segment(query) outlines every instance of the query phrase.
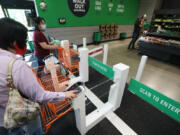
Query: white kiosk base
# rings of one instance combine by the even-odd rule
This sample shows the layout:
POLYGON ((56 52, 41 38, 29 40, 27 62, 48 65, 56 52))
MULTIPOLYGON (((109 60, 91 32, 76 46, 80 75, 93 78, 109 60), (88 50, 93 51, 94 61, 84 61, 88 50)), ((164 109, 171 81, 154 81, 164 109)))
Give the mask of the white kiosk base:
MULTIPOLYGON (((113 111, 120 107, 121 102, 125 87, 125 86, 127 79, 129 70, 129 66, 128 66, 121 63, 113 66, 114 74, 114 84, 111 85, 109 94, 108 101, 107 103, 104 103, 85 86, 81 88, 84 90, 79 94, 77 98, 73 100, 73 105, 72 103, 75 112, 76 122, 77 127, 81 135, 84 135, 92 128, 102 120, 106 117, 115 127, 116 129, 124 135, 136 135, 136 133, 117 116, 113 111), (86 115, 85 95, 97 108, 97 109, 92 112, 86 116, 86 115)), ((89 78, 88 63, 87 64, 88 58, 88 49, 86 48, 81 48, 80 50, 79 48, 80 56, 80 77, 82 82, 87 82, 89 78)))
MULTIPOLYGON (((121 63, 113 66, 114 76, 113 80, 114 84, 111 85, 109 93, 108 102, 104 103, 95 95, 85 85, 81 86, 82 92, 79 93, 77 97, 72 101, 72 105, 74 109, 75 113, 76 121, 76 125, 81 135, 84 135, 92 128, 106 117, 115 127, 116 129, 124 135, 136 135, 136 133, 114 113, 115 110, 120 107, 125 87, 128 75, 129 70, 129 66, 128 66, 121 63), (97 108, 97 109, 92 112, 86 116, 86 115, 85 95, 97 108)), ((79 72, 80 76, 72 79, 69 82, 73 84, 79 81, 84 83, 88 81, 89 79, 89 69, 88 58, 89 50, 85 47, 80 49, 79 50, 80 57, 79 68, 79 72)), ((51 59, 49 64, 54 70, 50 72, 52 76, 56 74, 56 70, 54 66, 54 64, 51 59)), ((105 58, 104 63, 106 63, 107 59, 106 60, 105 58)), ((57 81, 52 82, 57 84, 57 81)), ((53 76, 56 78, 57 80, 57 76, 53 76)), ((107 58, 107 54, 106 52, 106 56, 107 58)))

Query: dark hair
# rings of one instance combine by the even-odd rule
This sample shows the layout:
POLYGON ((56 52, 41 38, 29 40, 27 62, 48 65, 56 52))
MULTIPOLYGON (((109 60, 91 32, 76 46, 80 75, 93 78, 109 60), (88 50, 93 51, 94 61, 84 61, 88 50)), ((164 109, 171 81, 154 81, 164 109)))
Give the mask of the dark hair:
POLYGON ((34 22, 35 30, 39 30, 38 25, 40 25, 40 23, 44 20, 45 22, 45 19, 41 17, 36 17, 35 19, 34 17, 34 22))
POLYGON ((7 48, 12 48, 14 49, 13 43, 16 41, 18 45, 19 48, 24 49, 25 45, 26 47, 27 32, 27 28, 22 24, 12 19, 8 18, 1 18, 0 21, 0 48, 7 50, 9 49, 7 48))

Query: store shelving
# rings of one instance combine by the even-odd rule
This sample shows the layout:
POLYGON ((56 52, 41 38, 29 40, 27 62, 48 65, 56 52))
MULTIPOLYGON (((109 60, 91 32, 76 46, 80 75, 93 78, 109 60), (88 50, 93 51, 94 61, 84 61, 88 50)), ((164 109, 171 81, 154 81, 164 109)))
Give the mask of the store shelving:
POLYGON ((164 10, 159 10, 154 12, 149 29, 144 38, 139 39, 138 46, 139 44, 139 53, 141 53, 150 56, 155 57, 164 61, 171 61, 175 59, 177 60, 173 63, 180 64, 180 9, 165 10, 163 9, 164 10))

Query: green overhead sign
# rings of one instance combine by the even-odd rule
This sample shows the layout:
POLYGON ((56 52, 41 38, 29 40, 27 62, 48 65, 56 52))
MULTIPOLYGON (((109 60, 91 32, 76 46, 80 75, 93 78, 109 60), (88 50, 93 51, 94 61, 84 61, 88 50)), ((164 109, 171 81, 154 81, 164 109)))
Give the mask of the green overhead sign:
POLYGON ((88 61, 90 66, 98 71, 108 78, 112 80, 113 80, 114 74, 114 72, 112 68, 108 66, 93 58, 89 56, 88 61))
POLYGON ((131 79, 129 84, 129 88, 128 89, 136 95, 137 95, 145 100, 160 110, 165 113, 179 122, 180 122, 180 103, 177 102, 165 96, 154 90, 139 82, 133 79, 131 79))
POLYGON ((139 9, 140 4, 140 0, 124 0, 122 3, 121 0, 45 0, 45 1, 47 5, 47 9, 43 11, 40 7, 40 3, 43 1, 41 0, 35 0, 36 5, 38 13, 39 16, 43 17, 46 21, 47 26, 48 28, 61 27, 69 27, 90 26, 95 26, 103 24, 110 24, 129 25, 133 25, 137 17, 139 9))

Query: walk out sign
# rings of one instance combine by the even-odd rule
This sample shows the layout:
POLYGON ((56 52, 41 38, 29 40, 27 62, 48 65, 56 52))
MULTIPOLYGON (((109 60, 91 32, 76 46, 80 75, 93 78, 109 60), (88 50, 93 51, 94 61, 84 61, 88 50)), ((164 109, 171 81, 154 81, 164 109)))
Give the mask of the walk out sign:
POLYGON ((136 95, 137 95, 145 100, 160 110, 165 113, 179 122, 180 122, 180 103, 177 102, 161 94, 154 90, 139 82, 133 79, 131 79, 130 82, 129 87, 128 89, 136 95))
POLYGON ((89 57, 88 60, 90 66, 95 69, 108 78, 112 80, 113 80, 114 74, 114 72, 112 68, 106 65, 95 59, 91 57, 89 57))

